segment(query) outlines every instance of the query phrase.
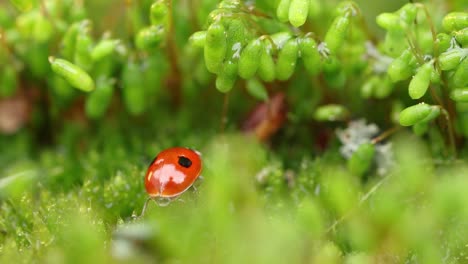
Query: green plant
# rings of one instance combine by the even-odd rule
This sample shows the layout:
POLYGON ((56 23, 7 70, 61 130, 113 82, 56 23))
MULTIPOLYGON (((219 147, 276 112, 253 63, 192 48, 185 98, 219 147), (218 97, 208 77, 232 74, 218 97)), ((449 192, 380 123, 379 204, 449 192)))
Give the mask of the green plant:
POLYGON ((466 140, 468 133, 468 17, 466 1, 379 2, 377 10, 372 10, 370 1, 277 0, 273 1, 201 0, 80 1, 70 0, 13 0, 0 3, 0 190, 0 262, 79 263, 109 262, 266 263, 302 262, 325 263, 442 263, 463 263, 467 261, 468 215, 466 140), (202 151, 204 180, 166 207, 149 204, 146 216, 139 216, 146 198, 143 185, 144 172, 156 153, 178 144, 202 151))

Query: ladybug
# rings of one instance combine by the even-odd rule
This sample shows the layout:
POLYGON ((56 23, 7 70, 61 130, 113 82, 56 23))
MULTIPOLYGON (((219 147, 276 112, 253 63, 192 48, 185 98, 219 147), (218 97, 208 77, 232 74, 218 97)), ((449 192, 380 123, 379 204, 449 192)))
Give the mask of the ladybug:
POLYGON ((200 153, 192 149, 181 147, 174 147, 161 151, 151 163, 146 173, 145 180, 145 185, 146 191, 151 198, 173 198, 181 194, 193 185, 195 181, 200 175, 202 168, 202 163, 200 153))

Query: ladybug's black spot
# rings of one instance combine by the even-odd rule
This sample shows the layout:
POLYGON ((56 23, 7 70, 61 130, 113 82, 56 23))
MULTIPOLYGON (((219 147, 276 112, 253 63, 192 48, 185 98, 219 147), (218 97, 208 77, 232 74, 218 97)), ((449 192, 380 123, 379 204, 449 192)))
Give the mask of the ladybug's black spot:
POLYGON ((180 165, 183 167, 188 168, 192 165, 192 161, 190 159, 183 156, 179 156, 178 163, 180 165))

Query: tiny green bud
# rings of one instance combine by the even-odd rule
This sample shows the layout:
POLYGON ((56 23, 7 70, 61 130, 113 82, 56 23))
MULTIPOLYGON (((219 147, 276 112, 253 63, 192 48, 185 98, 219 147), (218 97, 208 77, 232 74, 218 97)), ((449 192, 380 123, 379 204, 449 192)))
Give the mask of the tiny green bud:
POLYGON ((438 71, 434 66, 433 69, 431 73, 431 77, 430 82, 434 84, 440 84, 441 82, 441 73, 442 72, 438 71))
POLYGON ((322 8, 322 4, 320 0, 309 0, 309 6, 308 4, 309 9, 308 12, 308 16, 311 18, 318 18, 318 17, 322 11, 323 7, 322 8))
POLYGON ((360 11, 356 2, 352 1, 340 1, 337 5, 334 11, 334 16, 342 16, 349 15, 354 16, 358 15, 360 11))
POLYGON ((401 101, 397 100, 396 100, 394 101, 393 102, 391 108, 390 116, 391 120, 394 124, 399 124, 399 119, 400 113, 404 108, 404 107, 401 101))
POLYGON ((314 119, 318 121, 340 121, 345 120, 349 117, 349 112, 344 106, 335 104, 331 104, 327 105, 321 106, 317 108, 314 114, 314 119))
POLYGON ((60 104, 62 103, 66 104, 72 100, 77 93, 77 89, 73 88, 69 83, 69 82, 60 76, 56 74, 52 74, 48 80, 48 87, 51 89, 53 96, 59 100, 60 104))
POLYGON ((262 53, 260 57, 260 62, 257 73, 260 78, 261 79, 266 82, 270 82, 274 80, 275 78, 275 64, 273 58, 271 54, 271 50, 265 47, 262 49, 262 53))
POLYGON ((410 50, 407 49, 398 57, 393 60, 391 64, 390 64, 387 72, 390 78, 393 82, 395 82, 409 78, 413 73, 414 69, 416 66, 416 60, 410 50))
POLYGON ((429 30, 425 30, 420 27, 416 27, 415 32, 416 38, 420 49, 420 53, 423 54, 429 54, 433 53, 434 46, 434 42, 431 31, 429 30))
POLYGON ((324 78, 328 86, 332 88, 343 88, 346 82, 347 76, 339 59, 335 56, 328 56, 323 62, 322 69, 324 78))
MULTIPOLYGON (((276 46, 277 49, 281 49, 287 41, 293 37, 291 33, 288 31, 283 31, 281 32, 280 32, 270 35, 270 38, 276 46)), ((272 46, 271 42, 265 40, 266 42, 266 47, 270 49, 272 46)))
POLYGON ((64 58, 70 60, 72 60, 75 52, 76 43, 76 39, 78 34, 79 27, 80 27, 79 23, 74 23, 68 28, 63 37, 61 43, 61 52, 64 58))
POLYGON ((468 27, 465 28, 458 31, 454 32, 454 36, 457 42, 463 47, 468 48, 468 27))
POLYGON ((347 33, 349 29, 350 21, 349 15, 346 15, 342 16, 336 17, 326 34, 324 39, 327 45, 327 46, 331 53, 335 53, 341 48, 345 41, 347 33))
POLYGON ((409 89, 408 87, 409 94, 412 99, 418 99, 424 96, 430 84, 431 76, 432 73, 434 69, 433 66, 433 61, 431 61, 426 63, 419 67, 419 68, 409 84, 409 89))
POLYGON ((379 26, 387 30, 400 30, 402 29, 400 23, 400 17, 397 15, 393 13, 381 13, 376 17, 376 21, 379 26))
POLYGON ((390 30, 385 34, 385 38, 382 47, 385 52, 390 56, 393 57, 397 57, 401 55, 407 47, 408 46, 405 40, 406 38, 404 31, 405 30, 390 30))
POLYGON ((298 54, 298 46, 297 39, 294 38, 287 41, 286 43, 279 52, 276 65, 276 75, 277 79, 282 80, 286 80, 290 78, 294 72, 297 60, 298 54))
POLYGON ((135 44, 138 49, 149 49, 157 47, 162 41, 165 37, 166 31, 164 27, 160 26, 153 25, 153 26, 146 27, 140 30, 137 34, 135 38, 135 44))
POLYGON ((241 1, 239 0, 221 0, 219 4, 218 3, 218 8, 221 9, 239 9, 241 4, 241 1))
POLYGON ((394 86, 392 82, 388 76, 383 77, 379 78, 378 84, 376 86, 374 90, 374 97, 378 99, 383 99, 388 97, 392 92, 394 88, 394 86))
POLYGON ((412 128, 413 131, 416 135, 421 136, 423 135, 428 131, 429 127, 429 123, 427 122, 420 122, 415 124, 414 124, 412 128))
POLYGON ((276 13, 278 18, 280 22, 287 22, 289 18, 289 9, 291 4, 291 0, 280 0, 279 4, 278 4, 276 13))
POLYGON ((52 57, 49 57, 49 61, 51 65, 52 70, 57 74, 66 79, 69 84, 74 87, 83 91, 88 92, 92 91, 95 87, 93 79, 82 69, 76 65, 66 60, 52 57))
POLYGON ((90 93, 86 99, 85 106, 85 111, 88 117, 94 119, 98 119, 103 117, 107 110, 111 102, 112 97, 114 89, 113 88, 113 81, 101 78, 97 81, 96 85, 96 89, 90 93))
POLYGON ((226 60, 236 60, 240 57, 241 49, 247 44, 246 33, 247 29, 244 23, 241 19, 228 19, 225 26, 226 30, 227 40, 227 47, 226 60))
POLYGON ((374 94, 374 90, 377 89, 378 86, 380 82, 380 78, 376 75, 372 75, 369 79, 367 79, 365 83, 361 86, 361 97, 366 99, 370 98, 374 94))
POLYGON ((416 18, 418 9, 416 5, 412 3, 407 3, 401 8, 396 12, 399 13, 401 21, 407 26, 411 26, 416 18))
POLYGON ((422 120, 419 122, 428 123, 439 116, 441 112, 441 108, 438 106, 432 106, 431 113, 422 120))
POLYGON ((197 31, 190 36, 189 41, 192 45, 199 48, 203 48, 205 45, 206 38, 207 32, 205 31, 197 31))
POLYGON ((264 101, 268 100, 268 93, 265 87, 258 79, 254 78, 253 78, 249 80, 248 80, 246 84, 247 91, 250 95, 259 100, 263 100, 264 101))
POLYGON ((426 118, 431 116, 431 113, 435 113, 440 110, 438 106, 433 106, 423 103, 419 103, 419 104, 408 107, 401 111, 399 119, 400 124, 403 126, 411 126, 419 122, 424 121, 425 121, 426 118))
POLYGON ((139 65, 131 61, 127 62, 122 71, 122 95, 124 104, 128 112, 132 115, 137 115, 141 114, 146 110, 147 104, 147 97, 145 84, 143 75, 141 73, 141 69, 139 65))
POLYGON ((77 35, 74 56, 74 63, 85 70, 90 70, 92 66, 92 62, 91 55, 93 45, 93 41, 88 31, 86 30, 80 30, 77 35))
POLYGON ((321 58, 319 52, 318 53, 316 42, 310 37, 305 37, 299 40, 299 53, 301 58, 302 58, 304 66, 308 72, 309 74, 314 75, 318 73, 320 71, 321 67, 321 58))
POLYGON ((257 71, 259 67, 262 54, 262 51, 264 48, 260 39, 252 39, 247 45, 242 52, 239 59, 238 66, 238 72, 240 77, 245 79, 249 79, 253 77, 257 71))
POLYGON ((36 41, 41 43, 48 42, 52 36, 54 31, 54 29, 49 19, 41 15, 36 18, 33 26, 33 30, 32 35, 33 37, 36 41))
POLYGON ((468 54, 468 49, 456 48, 452 48, 454 49, 449 49, 449 50, 440 54, 438 58, 440 70, 447 71, 455 69, 460 63, 468 54))
POLYGON ((466 58, 461 61, 454 73, 452 77, 453 85, 456 87, 464 87, 468 85, 468 58, 466 58))
POLYGON ((372 164, 375 154, 375 145, 369 142, 370 143, 364 143, 359 146, 347 162, 347 166, 350 172, 359 177, 363 176, 370 168, 372 164))
POLYGON ((308 13, 309 7, 309 0, 291 0, 290 6, 289 9, 289 20, 291 24, 295 27, 298 27, 303 25, 306 21, 308 13))
POLYGON ((451 47, 451 43, 452 37, 449 35, 445 33, 438 33, 436 37, 436 41, 438 45, 438 50, 439 54, 447 50, 451 47))
POLYGON ((150 8, 150 16, 151 24, 154 25, 160 25, 165 26, 168 22, 168 17, 169 9, 165 1, 160 0, 153 3, 150 8))
POLYGON ((223 67, 221 72, 217 77, 215 83, 216 88, 217 88, 219 92, 225 93, 229 92, 234 86, 237 79, 237 63, 233 63, 232 61, 228 61, 222 65, 224 66, 223 67))
POLYGON ((107 56, 113 53, 113 52, 117 46, 120 42, 119 40, 104 39, 99 42, 93 49, 91 53, 91 57, 94 62, 98 61, 107 56))
POLYGON ((223 25, 218 21, 212 24, 211 24, 207 31, 204 50, 204 57, 206 66, 208 70, 213 73, 218 73, 222 68, 222 64, 225 58, 227 49, 227 41, 225 29, 223 25))
POLYGON ((459 88, 451 91, 450 96, 451 99, 457 102, 468 102, 468 88, 459 88))
POLYGON ((466 12, 453 12, 448 14, 443 18, 442 23, 443 28, 448 32, 451 32, 456 30, 460 30, 464 28, 468 27, 468 13, 466 12))

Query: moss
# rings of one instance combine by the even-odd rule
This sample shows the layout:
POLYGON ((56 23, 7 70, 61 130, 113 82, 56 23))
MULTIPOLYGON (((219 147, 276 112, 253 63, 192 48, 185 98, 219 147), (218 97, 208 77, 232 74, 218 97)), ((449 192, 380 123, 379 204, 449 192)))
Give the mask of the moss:
MULTIPOLYGON (((466 9, 465 1, 455 0, 436 6, 430 3, 407 4, 390 16, 403 21, 408 35, 393 32, 391 22, 385 38, 368 30, 362 19, 375 18, 371 13, 394 12, 395 3, 381 5, 373 10, 363 1, 362 11, 353 1, 313 3, 322 8, 310 16, 302 27, 294 29, 288 22, 280 23, 275 16, 280 1, 223 1, 219 7, 217 1, 172 1, 172 24, 152 25, 148 14, 153 1, 127 1, 124 5, 108 2, 52 1, 19 12, 8 2, 0 4, 0 62, 0 79, 7 73, 3 95, 0 102, 0 263, 303 263, 395 263, 406 262, 437 263, 467 263, 468 227, 468 173, 464 105, 450 101, 448 94, 453 87, 453 72, 433 72, 432 92, 420 98, 442 113, 434 120, 420 120, 420 134, 412 135, 397 123, 400 110, 416 103, 407 96, 408 78, 393 84, 388 77, 387 68, 401 52, 410 56, 400 66, 409 77, 429 57, 434 58, 445 51, 432 49, 430 21, 434 22, 434 32, 447 35, 440 47, 463 44, 446 42, 454 32, 445 32, 440 26, 446 12, 466 9), (313 37, 322 63, 317 74, 310 77, 301 61, 301 53, 291 54, 300 59, 288 80, 269 80, 260 82, 270 98, 283 94, 285 99, 278 107, 269 100, 261 105, 246 91, 247 80, 238 79, 228 94, 219 94, 215 88, 216 76, 206 70, 203 48, 190 46, 189 34, 207 29, 213 22, 241 27, 243 37, 228 30, 219 36, 236 50, 228 49, 231 58, 221 58, 220 65, 234 62, 243 45, 258 37, 275 60, 286 41, 313 37), (203 162, 203 179, 167 205, 149 202, 145 215, 140 215, 146 200, 144 178, 148 165, 159 151, 174 146, 183 146, 200 150, 203 162), (112 88, 104 113, 86 116, 85 105, 91 94, 75 90, 52 72, 47 62, 49 55, 81 63, 97 84, 106 83, 112 88), (340 15, 350 19, 349 34, 338 30, 329 37, 345 44, 330 51, 322 40, 333 20, 340 15), (376 149, 357 174, 347 167, 347 160, 363 143, 376 149), (134 37, 146 27, 156 27, 161 34, 157 43, 135 47, 134 37), (347 111, 337 119, 325 110, 318 122, 313 118, 318 108, 331 104, 347 111), (88 51, 103 39, 116 42, 99 56, 90 57, 88 51), (79 30, 89 46, 74 50, 73 30, 79 30), (373 79, 366 97, 361 95, 362 86, 373 79), (415 11, 415 22, 400 13, 415 11), (268 111, 277 108, 281 118, 273 118, 268 111), (251 132, 268 131, 260 140, 251 132), (47 31, 41 36, 41 27, 48 22, 47 31), (127 64, 135 65, 131 72, 125 69, 127 64), (16 125, 5 130, 5 123, 16 125), (254 123, 252 129, 242 123, 254 123), (112 37, 102 33, 111 30, 112 37)), ((453 26, 465 23, 451 17, 453 26)), ((9 1, 21 5, 30 1, 9 1)), ((357 160, 354 167, 363 165, 357 160)))

